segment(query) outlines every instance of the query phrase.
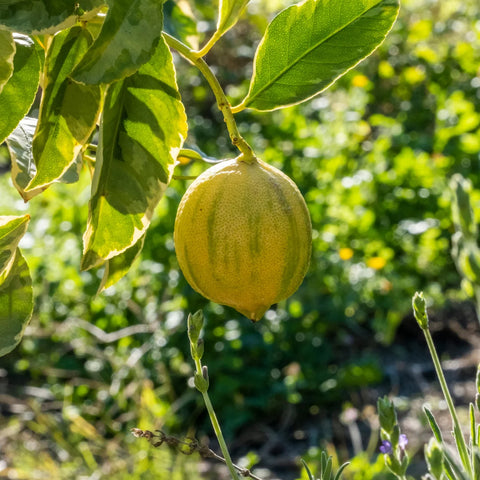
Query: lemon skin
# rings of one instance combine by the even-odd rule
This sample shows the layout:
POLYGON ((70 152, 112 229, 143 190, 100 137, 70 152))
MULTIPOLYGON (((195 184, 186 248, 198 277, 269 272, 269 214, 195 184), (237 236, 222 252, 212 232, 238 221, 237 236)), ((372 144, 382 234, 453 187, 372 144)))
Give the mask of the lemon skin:
POLYGON ((290 296, 298 289, 308 269, 311 254, 312 234, 311 220, 304 199, 294 182, 282 172, 258 159, 248 162, 239 157, 233 160, 224 161, 208 169, 192 183, 181 200, 175 221, 174 238, 176 253, 181 270, 191 286, 206 298, 220 304, 232 307, 253 321, 258 321, 271 305, 290 296))

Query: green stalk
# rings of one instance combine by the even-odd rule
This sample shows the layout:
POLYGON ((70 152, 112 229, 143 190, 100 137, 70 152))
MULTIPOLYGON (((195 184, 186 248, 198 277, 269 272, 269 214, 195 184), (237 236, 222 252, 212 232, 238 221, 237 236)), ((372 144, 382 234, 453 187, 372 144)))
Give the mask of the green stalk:
POLYGON ((475 298, 476 302, 476 310, 477 318, 479 321, 480 323, 480 286, 474 285, 475 298))
POLYGON ((433 340, 428 327, 426 328, 422 328, 435 368, 442 390, 444 396, 446 400, 450 414, 452 419, 456 442, 462 463, 468 474, 473 480, 473 474, 471 465, 469 459, 468 449, 461 428, 453 401, 449 391, 447 383, 445 379, 439 358, 435 348, 433 340))
POLYGON ((194 54, 198 57, 203 57, 207 54, 222 35, 222 33, 221 32, 217 30, 204 46, 199 50, 194 52, 194 54))
MULTIPOLYGON (((233 480, 239 480, 238 476, 230 455, 225 441, 223 435, 222 431, 210 399, 207 390, 201 392, 216 436, 220 446, 226 464, 229 470, 233 480)), ((203 375, 201 361, 198 357, 194 358, 197 374, 203 375)))
POLYGON ((215 96, 219 110, 222 112, 227 128, 229 132, 232 144, 237 147, 242 154, 241 160, 251 163, 256 159, 252 149, 240 134, 232 112, 232 108, 217 78, 203 58, 199 57, 197 52, 196 52, 180 41, 163 31, 163 36, 168 46, 175 49, 180 54, 198 68, 207 81, 215 96))

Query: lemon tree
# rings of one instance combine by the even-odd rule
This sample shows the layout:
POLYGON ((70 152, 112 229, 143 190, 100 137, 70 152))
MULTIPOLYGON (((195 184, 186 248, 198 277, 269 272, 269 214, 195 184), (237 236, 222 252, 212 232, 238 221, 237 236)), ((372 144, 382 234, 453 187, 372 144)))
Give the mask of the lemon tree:
MULTIPOLYGON (((247 160, 256 157, 236 126, 235 115, 248 108, 266 112, 304 101, 318 94, 377 48, 391 28, 399 10, 398 0, 307 0, 284 9, 268 25, 253 60, 253 71, 248 92, 240 104, 232 106, 204 57, 239 20, 249 0, 219 0, 216 31, 206 39, 188 2, 148 0, 84 0, 78 3, 55 0, 32 0, 24 2, 4 2, 0 7, 0 143, 6 142, 11 158, 12 183, 23 200, 29 202, 57 182, 70 183, 78 181, 80 169, 89 169, 92 175, 88 222, 85 227, 83 256, 79 269, 104 268, 100 290, 113 284, 125 274, 142 249, 144 238, 158 202, 172 179, 180 157, 204 160, 199 153, 188 148, 187 115, 177 86, 173 50, 198 67, 214 94, 233 144, 247 160)), ((190 271, 191 261, 178 257, 192 286, 210 299, 230 305, 256 320, 269 305, 291 294, 297 288, 307 268, 310 249, 310 226, 304 202, 294 184, 280 173, 255 160, 252 165, 237 163, 238 168, 250 168, 253 173, 230 187, 225 185, 227 216, 234 215, 227 207, 238 209, 237 224, 231 223, 231 233, 226 242, 239 255, 229 268, 241 259, 235 282, 243 287, 235 289, 233 280, 207 280, 207 287, 196 283, 195 276, 203 277, 207 264, 190 271), (264 253, 257 258, 254 254, 256 241, 264 253), (271 182, 261 175, 269 171, 271 182), (254 199, 256 188, 263 193, 254 199)), ((1 354, 16 346, 32 312, 31 280, 27 265, 17 247, 28 221, 5 218, 0 225, 0 258, 6 261, 0 279, 0 299, 6 307, 0 309, 0 332, 4 332, 1 354)), ((182 217, 192 210, 187 195, 175 236, 180 247, 195 241, 193 227, 182 228, 182 217)), ((217 244, 208 258, 214 271, 220 270, 219 239, 197 240, 204 250, 217 244)), ((205 198, 213 199, 203 217, 223 215, 216 211, 215 195, 210 192, 205 198)), ((206 186, 221 183, 208 172, 206 186)), ((202 215, 192 216, 201 223, 202 215)))

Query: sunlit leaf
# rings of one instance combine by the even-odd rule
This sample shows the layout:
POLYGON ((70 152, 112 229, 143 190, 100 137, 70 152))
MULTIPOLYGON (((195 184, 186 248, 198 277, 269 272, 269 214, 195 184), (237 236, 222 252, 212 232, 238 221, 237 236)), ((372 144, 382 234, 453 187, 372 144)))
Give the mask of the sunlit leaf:
POLYGON ((302 459, 301 460, 306 471, 308 476, 309 480, 315 480, 315 479, 308 466, 306 462, 302 459))
POLYGON ((154 53, 161 36, 163 21, 163 0, 111 0, 109 9, 101 31, 94 43, 73 73, 73 77, 80 82, 90 84, 107 84, 123 78, 136 72, 140 66, 149 61, 154 53))
POLYGON ((247 96, 239 107, 248 107, 260 110, 270 110, 302 102, 321 92, 372 52, 384 39, 397 17, 399 6, 398 0, 344 0, 340 2, 328 0, 307 0, 299 4, 289 7, 276 16, 269 26, 258 48, 254 63, 254 73, 247 96))
POLYGON ((250 0, 220 0, 219 9, 220 14, 219 15, 217 26, 217 31, 219 34, 223 34, 233 26, 237 21, 241 13, 250 0))
POLYGON ((26 192, 46 186, 59 179, 76 159, 82 147, 88 139, 95 128, 100 109, 101 99, 101 88, 97 86, 86 86, 72 81, 68 76, 75 65, 87 50, 92 41, 92 37, 86 28, 74 27, 69 30, 62 31, 54 37, 47 53, 44 71, 44 89, 40 111, 39 120, 33 142, 33 154, 37 171, 35 176, 27 187, 26 192))
POLYGON ((15 44, 13 38, 12 33, 6 30, 0 29, 0 93, 7 82, 11 76, 13 72, 13 60, 15 53, 15 44))
MULTIPOLYGON (((26 186, 30 183, 36 172, 36 167, 33 159, 32 148, 33 138, 37 123, 37 119, 29 117, 25 117, 19 124, 7 139, 7 144, 12 162, 11 172, 12 176, 12 182, 24 200, 28 201, 35 196, 45 190, 48 186, 39 187, 33 190, 25 191, 26 186)), ((78 181, 81 164, 81 160, 78 156, 58 181, 65 183, 73 183, 78 181)))
POLYGON ((83 20, 87 20, 95 15, 99 8, 105 5, 105 0, 81 0, 81 8, 76 8, 76 1, 54 0, 16 0, 14 1, 0 2, 0 24, 13 31, 28 34, 35 34, 54 33, 72 26, 77 22, 80 15, 83 20))
POLYGON ((213 157, 210 157, 196 147, 191 148, 182 148, 179 153, 177 158, 178 164, 186 164, 193 160, 196 161, 203 161, 203 162, 215 164, 223 161, 222 159, 218 159, 213 157))
POLYGON ((0 93, 0 144, 13 131, 20 121, 28 112, 35 98, 38 86, 40 74, 40 62, 33 42, 29 37, 19 34, 14 34, 16 49, 14 60, 14 70, 13 74, 0 93))
POLYGON ((164 26, 163 30, 173 36, 185 43, 190 44, 195 48, 198 48, 198 38, 197 25, 195 19, 187 1, 183 0, 178 1, 170 0, 164 4, 164 26))
POLYGON ((20 241, 27 229, 30 218, 29 214, 22 216, 0 216, 0 283, 6 274, 8 274, 14 260, 16 250, 20 241))
POLYGON ((33 299, 32 282, 28 266, 19 249, 17 248, 12 265, 7 276, 0 285, 0 356, 5 355, 14 349, 16 345, 20 342, 23 332, 31 317, 33 310, 33 299))
POLYGON ((100 292, 110 287, 120 280, 128 271, 133 263, 142 251, 145 238, 144 234, 141 239, 122 253, 110 259, 105 262, 105 269, 101 284, 98 290, 100 292))
POLYGON ((107 92, 100 133, 100 138, 92 187, 88 225, 84 237, 84 254, 81 268, 86 269, 99 265, 123 252, 140 240, 148 226, 154 209, 161 197, 171 177, 175 161, 187 133, 186 117, 177 88, 171 53, 162 39, 152 60, 141 67, 137 73, 111 85, 107 92))

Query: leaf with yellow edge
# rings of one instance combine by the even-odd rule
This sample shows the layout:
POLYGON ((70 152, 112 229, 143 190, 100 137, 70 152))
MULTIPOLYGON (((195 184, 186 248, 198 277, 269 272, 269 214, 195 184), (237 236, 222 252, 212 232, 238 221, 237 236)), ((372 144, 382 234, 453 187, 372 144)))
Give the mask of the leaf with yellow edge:
POLYGON ((73 79, 86 84, 108 84, 121 79, 136 72, 140 66, 149 61, 155 51, 161 36, 163 21, 163 6, 164 0, 110 0, 108 12, 101 30, 94 43, 73 73, 73 79))
POLYGON ((13 60, 15 53, 15 43, 13 39, 12 33, 6 30, 0 29, 0 93, 7 82, 13 73, 13 60))
POLYGON ((37 128, 33 141, 33 155, 36 167, 36 175, 24 190, 29 191, 36 190, 46 186, 59 179, 76 159, 82 147, 87 141, 95 128, 101 105, 101 88, 97 86, 88 86, 75 83, 68 77, 93 40, 87 29, 80 27, 74 27, 55 35, 48 49, 45 64, 44 73, 45 83, 37 128))
POLYGON ((162 38, 152 59, 133 75, 108 87, 100 131, 100 137, 92 186, 92 195, 89 206, 89 217, 84 239, 84 252, 81 267, 87 269, 97 266, 127 250, 141 239, 149 225, 154 209, 161 198, 171 178, 178 152, 182 146, 187 133, 186 116, 177 87, 171 53, 162 38))
POLYGON ((217 33, 222 34, 229 30, 233 26, 234 26, 243 10, 250 0, 220 0, 219 11, 220 12, 217 25, 217 33))
POLYGON ((27 229, 30 218, 29 214, 22 216, 0 216, 0 281, 7 274, 11 267, 14 260, 16 250, 20 241, 27 229))
POLYGON ((0 357, 12 351, 21 340, 24 330, 30 319, 33 311, 33 297, 32 282, 28 266, 18 247, 14 255, 12 264, 7 276, 0 283, 0 357))
POLYGON ((101 284, 98 290, 99 293, 113 285, 123 277, 128 271, 130 267, 140 254, 143 248, 145 238, 144 234, 137 242, 122 253, 110 259, 105 262, 105 269, 101 284))

